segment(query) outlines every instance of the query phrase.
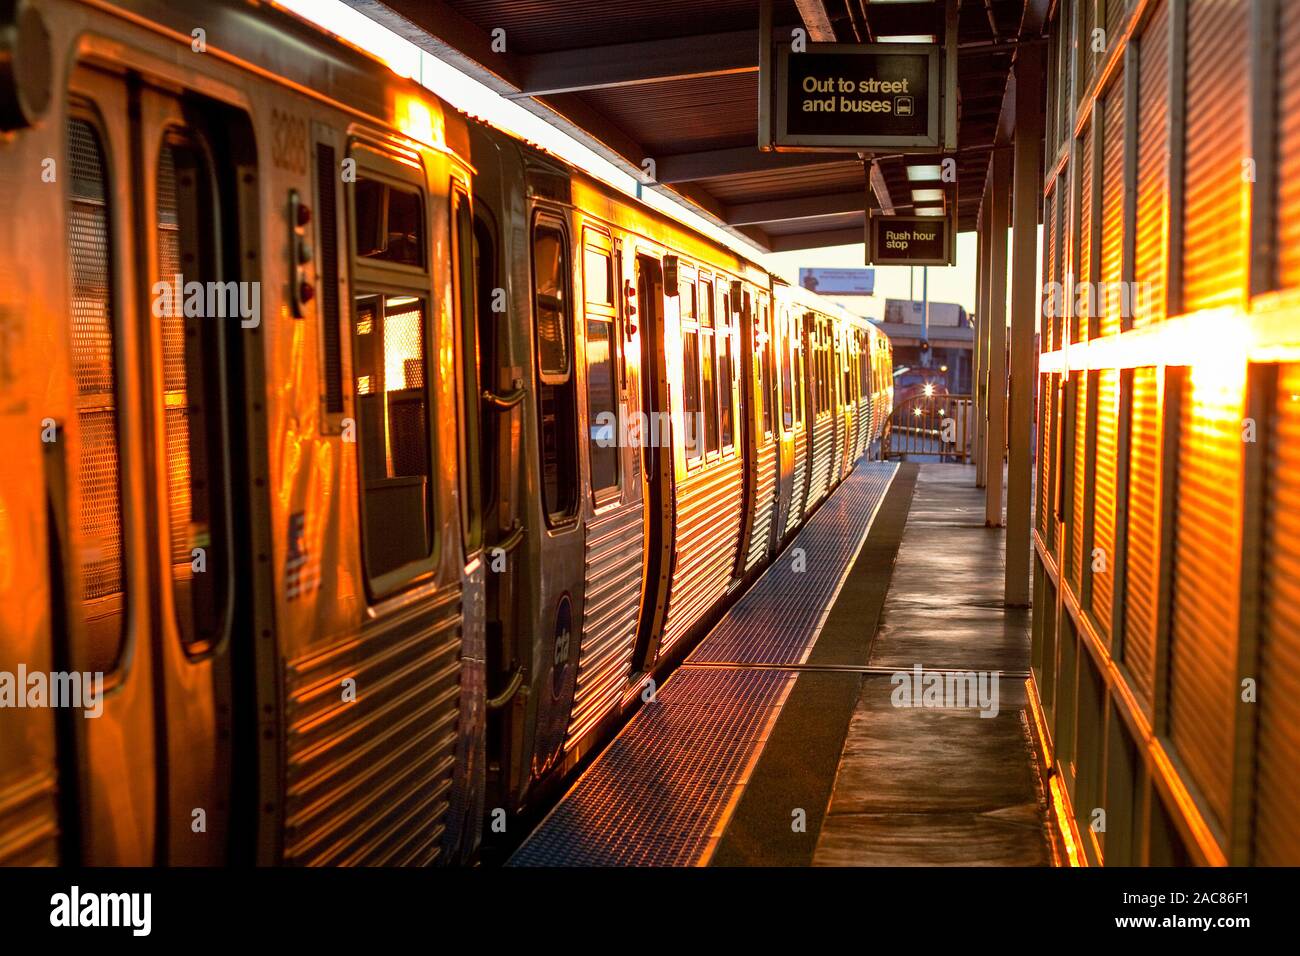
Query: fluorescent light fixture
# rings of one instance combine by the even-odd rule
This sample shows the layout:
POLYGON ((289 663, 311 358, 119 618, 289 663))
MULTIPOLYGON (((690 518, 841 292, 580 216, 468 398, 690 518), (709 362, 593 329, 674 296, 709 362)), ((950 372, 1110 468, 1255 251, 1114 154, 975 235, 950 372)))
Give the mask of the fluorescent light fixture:
POLYGON ((936 34, 914 34, 912 35, 900 35, 878 36, 875 40, 880 43, 925 44, 932 44, 938 41, 936 34))
POLYGON ((936 217, 944 215, 944 210, 940 207, 932 207, 928 208, 923 208, 914 210, 916 215, 921 216, 932 216, 936 217))
POLYGON ((944 198, 944 192, 940 189, 912 189, 911 195, 914 202, 941 202, 944 198))
POLYGON ((907 176, 910 181, 924 181, 939 180, 941 177, 941 167, 938 165, 911 165, 907 167, 907 176))

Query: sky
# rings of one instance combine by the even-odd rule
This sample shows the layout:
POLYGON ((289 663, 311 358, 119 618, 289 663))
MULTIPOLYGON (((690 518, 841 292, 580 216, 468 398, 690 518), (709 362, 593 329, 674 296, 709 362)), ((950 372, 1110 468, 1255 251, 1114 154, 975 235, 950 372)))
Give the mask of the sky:
MULTIPOLYGON (((395 34, 339 0, 276 0, 278 5, 312 21, 355 46, 385 61, 397 74, 417 80, 452 105, 540 145, 629 194, 636 195, 637 181, 578 141, 550 125, 541 118, 395 34)), ((771 272, 795 284, 801 267, 843 268, 863 266, 863 244, 765 254, 654 189, 644 189, 641 197, 647 204, 762 262, 771 272)), ((958 234, 955 267, 927 269, 930 301, 955 302, 974 311, 976 241, 974 232, 958 234)), ((835 299, 852 311, 875 318, 883 317, 885 298, 908 298, 913 282, 917 300, 922 296, 922 268, 886 267, 876 269, 875 296, 835 299)))

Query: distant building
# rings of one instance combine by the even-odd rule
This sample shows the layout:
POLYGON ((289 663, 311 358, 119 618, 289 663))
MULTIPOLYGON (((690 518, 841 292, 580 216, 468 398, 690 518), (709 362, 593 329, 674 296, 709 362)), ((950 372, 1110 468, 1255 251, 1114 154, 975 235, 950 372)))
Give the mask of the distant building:
POLYGON ((878 323, 889 337, 893 346, 895 367, 907 369, 896 376, 895 384, 900 396, 929 383, 951 394, 971 394, 974 333, 972 318, 960 304, 932 301, 928 303, 928 321, 924 321, 924 302, 912 300, 886 299, 883 322, 878 323))

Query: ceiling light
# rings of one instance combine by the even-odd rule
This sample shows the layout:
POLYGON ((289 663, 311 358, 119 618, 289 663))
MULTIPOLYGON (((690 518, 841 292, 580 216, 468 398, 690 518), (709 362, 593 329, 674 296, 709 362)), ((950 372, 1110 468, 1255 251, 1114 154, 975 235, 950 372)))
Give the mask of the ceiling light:
POLYGON ((911 165, 907 167, 907 176, 910 181, 924 181, 937 180, 941 178, 941 167, 938 165, 911 165))

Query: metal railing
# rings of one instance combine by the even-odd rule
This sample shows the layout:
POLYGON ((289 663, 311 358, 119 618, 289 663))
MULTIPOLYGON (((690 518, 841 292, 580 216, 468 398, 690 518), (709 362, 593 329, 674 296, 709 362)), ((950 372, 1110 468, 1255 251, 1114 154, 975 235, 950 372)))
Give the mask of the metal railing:
POLYGON ((972 460, 974 420, 974 406, 970 395, 928 395, 920 394, 904 400, 893 409, 882 442, 883 457, 906 460, 910 457, 943 462, 967 463, 972 460))

